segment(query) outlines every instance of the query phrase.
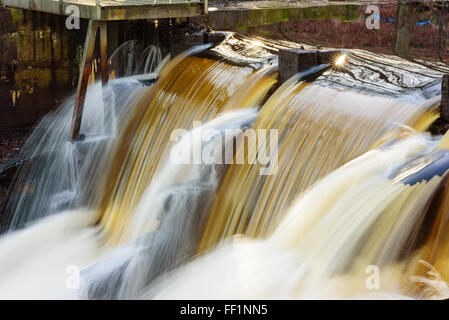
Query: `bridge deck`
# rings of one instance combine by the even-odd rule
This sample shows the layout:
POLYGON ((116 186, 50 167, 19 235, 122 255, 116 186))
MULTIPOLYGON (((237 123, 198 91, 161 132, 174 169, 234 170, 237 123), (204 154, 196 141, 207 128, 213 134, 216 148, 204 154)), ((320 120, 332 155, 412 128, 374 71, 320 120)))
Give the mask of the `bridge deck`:
POLYGON ((72 13, 67 7, 74 5, 79 7, 80 17, 85 19, 109 21, 114 20, 127 20, 140 19, 163 18, 188 17, 201 15, 204 9, 204 0, 112 0, 3 0, 2 3, 8 7, 19 8, 61 15, 68 15, 72 13))

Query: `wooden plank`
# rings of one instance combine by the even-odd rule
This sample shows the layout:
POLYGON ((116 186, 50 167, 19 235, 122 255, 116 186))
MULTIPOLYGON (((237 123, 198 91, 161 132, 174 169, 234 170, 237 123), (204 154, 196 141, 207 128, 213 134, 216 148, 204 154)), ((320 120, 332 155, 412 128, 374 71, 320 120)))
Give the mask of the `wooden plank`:
POLYGON ((101 14, 101 20, 105 20, 109 21, 116 20, 130 20, 145 19, 168 18, 175 18, 199 16, 202 14, 202 4, 173 4, 171 5, 140 6, 114 7, 102 7, 101 14))
MULTIPOLYGON (((102 22, 98 22, 99 26, 100 42, 100 61, 101 71, 102 85, 102 89, 107 85, 109 78, 108 54, 107 49, 108 51, 108 25, 109 23, 105 21, 100 21, 102 22)), ((102 90, 102 95, 104 118, 104 126, 103 126, 105 134, 112 134, 108 125, 108 121, 107 119, 111 118, 114 113, 113 103, 114 103, 113 99, 109 96, 102 90)))
POLYGON ((124 1, 110 0, 101 0, 100 2, 100 6, 103 7, 110 7, 117 6, 121 7, 134 6, 150 6, 171 5, 182 4, 187 5, 191 3, 201 3, 201 1, 199 0, 191 0, 187 1, 183 0, 128 0, 124 1))
POLYGON ((99 29, 100 27, 100 61, 101 69, 102 85, 104 86, 108 83, 109 75, 108 61, 107 44, 108 39, 107 36, 107 22, 100 22, 99 29))
POLYGON ((92 58, 94 50, 97 30, 98 28, 98 22, 90 20, 89 21, 84 48, 83 57, 80 68, 80 72, 75 103, 72 119, 71 132, 71 137, 73 141, 79 139, 80 134, 80 130, 84 105, 85 97, 87 89, 89 77, 91 73, 92 63, 92 58))
POLYGON ((84 3, 70 2, 63 1, 62 5, 59 1, 49 0, 5 0, 4 4, 8 7, 18 8, 47 13, 62 15, 68 15, 65 10, 68 6, 73 5, 77 5, 80 10, 80 18, 92 19, 93 20, 98 20, 96 8, 94 5, 88 5, 84 3))
POLYGON ((150 0, 100 1, 97 7, 97 0, 81 0, 75 1, 73 0, 60 2, 59 0, 4 0, 4 4, 8 7, 20 8, 30 10, 61 15, 67 15, 66 8, 71 5, 77 5, 80 10, 80 18, 92 20, 123 20, 144 19, 167 18, 175 18, 195 16, 201 15, 202 7, 200 0, 191 0, 187 2, 183 0, 157 0, 155 5, 154 0, 150 0))

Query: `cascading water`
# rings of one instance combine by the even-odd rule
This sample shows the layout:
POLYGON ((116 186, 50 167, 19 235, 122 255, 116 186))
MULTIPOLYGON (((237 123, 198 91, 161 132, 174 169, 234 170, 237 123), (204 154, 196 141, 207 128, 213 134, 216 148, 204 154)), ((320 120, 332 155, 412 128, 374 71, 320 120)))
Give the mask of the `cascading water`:
POLYGON ((133 107, 132 101, 139 95, 139 90, 143 85, 138 79, 124 76, 130 76, 137 73, 145 73, 158 71, 157 67, 163 65, 161 49, 153 45, 149 46, 139 54, 139 60, 135 56, 139 50, 134 42, 122 44, 114 53, 108 62, 113 72, 113 78, 120 71, 118 59, 123 58, 123 52, 132 52, 133 55, 123 60, 135 62, 137 66, 144 64, 144 68, 135 67, 132 71, 121 74, 124 78, 110 81, 106 87, 102 88, 100 83, 95 83, 89 87, 86 96, 86 106, 80 132, 85 138, 81 141, 71 142, 70 137, 70 129, 72 118, 72 111, 75 100, 75 94, 68 98, 55 112, 50 114, 41 121, 28 140, 22 151, 22 158, 27 160, 16 176, 12 186, 19 188, 16 193, 13 189, 11 193, 21 195, 10 197, 7 204, 0 228, 19 228, 34 220, 62 210, 76 208, 88 205, 91 199, 90 195, 97 186, 99 168, 97 164, 102 163, 110 151, 111 143, 117 135, 117 123, 122 123, 133 107), (24 187, 26 192, 20 192, 24 187))
MULTIPOLYGON (((413 158, 428 159, 436 143, 421 136, 412 136, 380 149, 370 151, 333 172, 302 194, 270 237, 257 241, 239 238, 223 243, 220 247, 196 261, 167 276, 148 290, 144 297, 159 298, 245 299, 290 298, 352 298, 369 297, 372 293, 365 285, 367 267, 376 266, 382 269, 382 288, 381 297, 389 297, 389 292, 411 296, 412 289, 403 286, 403 280, 412 288, 414 283, 407 278, 418 273, 418 260, 425 253, 415 246, 422 240, 416 237, 428 216, 427 207, 443 178, 436 176, 428 181, 422 181, 412 186, 393 179, 398 169, 413 158)), ((449 289, 440 279, 441 292, 434 292, 435 297, 447 297, 449 289)), ((410 174, 419 176, 419 172, 412 170, 410 174)))
POLYGON ((276 51, 289 45, 228 35, 224 43, 213 48, 207 45, 191 49, 165 64, 160 49, 152 46, 140 51, 132 42, 123 45, 111 59, 111 66, 118 63, 116 76, 152 73, 150 82, 147 75, 115 79, 104 89, 95 83, 88 92, 81 130, 84 139, 75 142, 69 140, 73 98, 68 99, 58 111, 44 120, 31 136, 23 153, 29 160, 19 172, 12 188, 24 191, 9 199, 2 227, 7 231, 0 239, 0 297, 5 298, 77 298, 100 299, 155 298, 285 298, 376 297, 366 286, 366 267, 381 268, 382 297, 440 298, 448 295, 449 264, 446 257, 449 249, 447 193, 448 146, 447 137, 432 137, 425 132, 438 115, 436 89, 441 72, 392 57, 370 54, 363 51, 348 51, 345 67, 319 66, 293 77, 280 86, 276 87, 276 51), (74 283, 68 282, 66 268, 79 270, 80 278, 74 283))
POLYGON ((150 45, 143 49, 135 40, 131 40, 122 44, 111 56, 109 60, 109 64, 112 71, 110 76, 113 78, 118 78, 127 77, 154 72, 164 57, 161 48, 154 45, 150 45))
POLYGON ((144 234, 130 245, 125 245, 123 258, 114 269, 113 259, 116 254, 87 270, 83 274, 84 278, 89 280, 85 295, 92 298, 134 298, 141 288, 159 275, 178 266, 185 260, 194 255, 200 239, 201 231, 205 224, 210 205, 227 166, 221 159, 225 151, 233 148, 233 143, 242 128, 249 127, 257 114, 256 109, 244 109, 237 111, 224 113, 200 128, 196 128, 183 135, 171 149, 170 155, 175 154, 183 160, 178 163, 172 163, 169 156, 164 157, 161 170, 155 174, 154 178, 140 200, 130 223, 130 235, 134 237, 144 234), (209 144, 216 146, 210 154, 214 161, 203 164, 191 164, 192 153, 197 143, 200 150, 205 150, 209 144), (198 133, 199 129, 207 131, 213 129, 216 134, 206 139, 205 134, 198 133), (225 130, 238 130, 234 134, 222 139, 225 130), (110 274, 104 274, 105 267, 111 269, 110 274))
POLYGON ((234 109, 248 107, 254 107, 274 82, 272 77, 262 77, 257 74, 251 76, 251 69, 235 67, 224 63, 194 58, 187 58, 180 62, 175 59, 166 68, 172 72, 163 71, 159 80, 154 86, 148 89, 133 117, 123 130, 122 138, 123 144, 119 143, 112 163, 106 176, 106 190, 100 193, 100 201, 101 221, 106 231, 115 237, 121 236, 122 231, 117 230, 126 228, 129 215, 133 213, 137 204, 152 178, 160 162, 161 155, 167 146, 168 138, 173 130, 192 127, 193 121, 203 121, 215 117, 217 113, 234 109), (187 87, 186 83, 195 84, 187 87), (231 77, 233 84, 229 85, 231 77), (128 151, 124 152, 124 146, 128 151))
POLYGON ((22 166, 12 186, 24 190, 15 192, 21 195, 9 199, 5 211, 7 215, 3 217, 3 227, 19 228, 34 220, 62 210, 81 206, 85 204, 89 194, 95 187, 97 179, 92 179, 98 169, 97 164, 101 162, 108 151, 110 140, 116 133, 116 123, 121 121, 125 115, 130 93, 142 85, 137 81, 131 80, 127 82, 110 83, 103 91, 100 83, 93 84, 87 92, 85 114, 86 121, 82 123, 81 132, 85 137, 84 141, 70 142, 70 132, 73 104, 75 100, 74 96, 68 98, 58 110, 44 119, 33 132, 22 151, 22 157, 29 160, 22 166), (103 105, 103 98, 111 104, 103 105))
POLYGON ((233 234, 245 234, 252 237, 263 235, 276 225, 288 205, 295 197, 320 178, 366 151, 383 136, 402 130, 400 124, 414 125, 425 111, 430 112, 431 108, 414 107, 399 101, 365 96, 361 94, 344 92, 334 89, 313 85, 306 86, 293 82, 281 87, 263 107, 257 120, 254 125, 254 129, 267 128, 279 128, 279 153, 277 174, 266 176, 259 175, 259 165, 233 165, 228 172, 215 203, 207 229, 203 239, 204 247, 214 243, 233 234), (324 105, 322 97, 326 97, 324 105))

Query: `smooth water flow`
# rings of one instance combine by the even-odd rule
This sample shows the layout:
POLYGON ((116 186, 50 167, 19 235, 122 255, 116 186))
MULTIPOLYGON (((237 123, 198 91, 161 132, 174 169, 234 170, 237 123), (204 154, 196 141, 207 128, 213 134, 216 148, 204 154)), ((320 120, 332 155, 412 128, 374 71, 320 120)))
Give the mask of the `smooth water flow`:
POLYGON ((97 82, 89 87, 79 141, 71 141, 69 135, 74 97, 68 98, 58 110, 45 118, 34 131, 23 151, 24 162, 14 181, 1 226, 4 232, 0 239, 0 298, 128 299, 137 298, 267 299, 280 298, 449 298, 449 253, 447 171, 449 167, 449 136, 431 136, 426 130, 439 117, 437 88, 442 71, 392 57, 348 50, 344 62, 316 67, 294 76, 282 84, 277 83, 277 50, 288 45, 228 34, 225 42, 213 48, 209 45, 195 47, 168 61, 157 47, 140 48, 133 42, 124 43, 110 59, 115 78, 104 88, 97 82), (367 277, 373 272, 378 272, 379 278, 367 277))

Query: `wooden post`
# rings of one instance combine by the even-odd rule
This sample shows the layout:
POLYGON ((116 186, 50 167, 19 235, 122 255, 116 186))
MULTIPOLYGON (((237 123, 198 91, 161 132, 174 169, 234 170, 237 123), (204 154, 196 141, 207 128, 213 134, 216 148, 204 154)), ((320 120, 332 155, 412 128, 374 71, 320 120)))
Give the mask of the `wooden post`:
POLYGON ((278 68, 279 72, 279 81, 281 84, 297 73, 308 69, 313 66, 317 65, 317 52, 310 50, 308 51, 300 49, 280 49, 279 52, 278 68))
POLYGON ((65 14, 63 6, 63 0, 58 0, 59 10, 60 15, 64 15, 65 14))
POLYGON ((77 90, 75 103, 73 112, 71 130, 71 136, 72 140, 78 140, 80 131, 82 117, 84 105, 85 97, 92 66, 92 58, 94 50, 96 35, 98 27, 98 22, 91 20, 89 20, 85 43, 84 48, 83 56, 80 67, 80 72, 77 90))
POLYGON ((100 6, 101 0, 95 0, 96 10, 96 19, 100 20, 101 18, 101 4, 100 6))
MULTIPOLYGON (((109 78, 108 52, 108 44, 107 46, 108 38, 108 22, 104 21, 99 22, 100 40, 100 61, 101 69, 102 87, 105 87, 107 85, 109 78)), ((111 117, 114 112, 113 99, 109 96, 105 96, 102 90, 102 97, 104 108, 104 121, 103 134, 109 135, 113 133, 110 127, 108 127, 108 123, 109 123, 107 119, 111 117)))
POLYGON ((204 0, 203 14, 206 15, 208 14, 208 0, 204 0))
POLYGON ((107 42, 107 23, 108 22, 104 21, 103 22, 99 22, 100 34, 100 61, 101 67, 102 85, 104 86, 108 83, 109 75, 108 61, 107 42))
POLYGON ((444 120, 449 121, 449 74, 444 74, 442 78, 441 87, 441 108, 440 110, 441 116, 444 120))

